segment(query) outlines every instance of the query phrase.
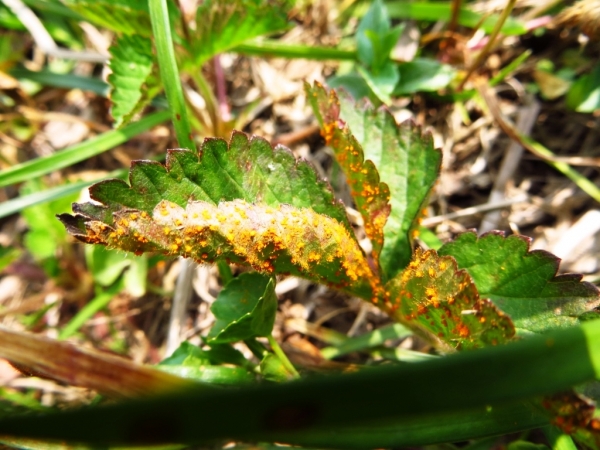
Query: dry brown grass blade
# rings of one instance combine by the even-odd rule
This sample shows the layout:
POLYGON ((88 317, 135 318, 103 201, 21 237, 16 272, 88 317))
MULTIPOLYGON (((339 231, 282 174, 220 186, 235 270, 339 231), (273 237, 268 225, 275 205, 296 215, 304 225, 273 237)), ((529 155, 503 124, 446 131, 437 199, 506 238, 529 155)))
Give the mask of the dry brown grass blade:
POLYGON ((538 151, 535 146, 520 133, 516 128, 503 114, 501 110, 496 97, 490 88, 485 85, 481 84, 477 87, 479 93, 485 101, 488 107, 490 112, 502 130, 513 140, 536 156, 544 160, 559 163, 564 163, 575 166, 589 166, 600 167, 600 157, 581 157, 575 156, 565 157, 549 156, 538 151))
POLYGON ((134 397, 143 396, 181 389, 191 386, 192 382, 148 367, 140 366, 119 357, 91 350, 78 348, 67 342, 58 341, 29 333, 13 331, 2 327, 0 331, 0 356, 15 364, 19 369, 32 375, 48 378, 69 384, 93 389, 107 395, 119 397, 134 397))

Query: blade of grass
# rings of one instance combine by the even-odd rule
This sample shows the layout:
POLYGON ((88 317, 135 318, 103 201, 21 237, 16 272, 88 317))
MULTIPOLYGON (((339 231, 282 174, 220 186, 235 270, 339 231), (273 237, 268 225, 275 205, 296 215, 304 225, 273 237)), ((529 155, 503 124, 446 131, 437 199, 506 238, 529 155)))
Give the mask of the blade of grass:
POLYGON ((530 49, 527 49, 513 60, 505 67, 500 70, 497 75, 492 78, 489 82, 489 86, 493 87, 497 85, 518 68, 531 56, 532 52, 530 49))
POLYGON ((148 4, 159 65, 162 82, 165 90, 177 139, 180 147, 196 150, 192 136, 177 65, 169 19, 169 14, 166 0, 149 0, 148 4))
POLYGON ((69 74, 63 74, 52 72, 48 70, 32 71, 22 67, 16 67, 10 70, 9 74, 17 79, 27 79, 42 84, 42 85, 68 89, 79 89, 91 92, 101 96, 106 97, 109 89, 109 85, 100 79, 69 74))
POLYGON ((399 339, 413 334, 411 330, 400 324, 396 323, 372 331, 356 337, 349 338, 342 343, 336 346, 325 347, 321 351, 322 355, 327 359, 332 359, 349 353, 383 345, 387 340, 394 339, 399 339))
POLYGON ((58 338, 62 340, 69 338, 75 333, 97 312, 106 307, 113 298, 122 290, 124 285, 122 276, 117 282, 99 294, 82 308, 78 312, 67 324, 60 332, 58 338))
MULTIPOLYGON (((452 11, 450 2, 420 2, 398 1, 391 1, 386 3, 390 17, 396 19, 407 19, 431 21, 446 20, 450 19, 452 11)), ((460 8, 457 20, 460 25, 473 28, 479 25, 486 33, 490 33, 496 27, 500 17, 496 14, 486 18, 480 14, 465 8, 460 8)), ((521 35, 528 32, 527 27, 520 21, 510 18, 506 22, 502 24, 501 32, 506 35, 521 35)))
POLYGON ((257 40, 236 46, 232 51, 247 55, 269 57, 291 58, 292 59, 301 58, 313 60, 336 60, 357 61, 357 52, 354 50, 344 50, 331 47, 320 47, 283 43, 279 41, 269 40, 257 40))
POLYGON ((206 442, 216 439, 271 438, 275 435, 284 436, 289 443, 318 427, 348 426, 368 420, 425 418, 447 413, 459 415, 463 412, 500 403, 507 405, 560 391, 600 377, 600 320, 584 322, 581 326, 526 338, 506 345, 459 353, 421 363, 374 368, 356 373, 313 378, 280 384, 244 386, 234 390, 202 391, 192 388, 180 393, 144 400, 37 416, 10 417, 0 420, 0 434, 95 443, 131 444, 142 441, 149 443, 172 442, 206 442))
POLYGON ((112 130, 48 156, 38 158, 12 167, 0 173, 0 187, 6 186, 44 175, 72 165, 111 149, 119 145, 168 119, 170 115, 170 111, 160 111, 145 117, 138 121, 119 130, 112 130))
MULTIPOLYGON (((504 117, 492 92, 483 85, 479 85, 477 89, 494 118, 498 123, 501 129, 512 139, 532 153, 542 159, 554 168, 569 178, 581 189, 597 201, 600 202, 600 188, 573 168, 567 162, 563 161, 550 150, 531 138, 522 134, 504 117)), ((576 157, 569 157, 568 161, 578 162, 582 163, 587 162, 593 165, 597 165, 596 158, 576 157)))

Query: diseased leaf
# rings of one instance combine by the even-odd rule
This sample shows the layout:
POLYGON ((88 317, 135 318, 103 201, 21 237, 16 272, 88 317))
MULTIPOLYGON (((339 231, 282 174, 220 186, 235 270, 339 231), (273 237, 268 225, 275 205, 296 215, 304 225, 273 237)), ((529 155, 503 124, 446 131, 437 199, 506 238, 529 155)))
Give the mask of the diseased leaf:
POLYGON ((495 307, 491 301, 480 298, 474 283, 466 271, 458 270, 456 263, 451 257, 441 257, 433 250, 424 252, 417 247, 413 260, 403 272, 388 282, 385 288, 389 298, 384 308, 399 321, 418 331, 426 338, 444 350, 464 350, 505 343, 513 337, 515 330, 510 318, 495 307))
POLYGON ((150 216, 146 211, 124 209, 114 213, 110 224, 84 216, 76 218, 66 215, 60 217, 71 233, 84 242, 102 244, 137 253, 146 252, 159 252, 169 255, 179 255, 191 258, 201 263, 212 263, 218 260, 247 265, 264 274, 289 274, 310 279, 354 294, 365 299, 371 299, 380 289, 355 238, 344 226, 334 219, 305 208, 301 209, 282 204, 275 208, 259 204, 250 204, 243 200, 221 202, 218 206, 202 201, 190 202, 185 209, 168 201, 161 201, 150 216))
POLYGON ((108 78, 111 89, 109 95, 112 101, 111 113, 115 121, 115 129, 125 125, 151 101, 153 97, 159 93, 161 89, 157 67, 155 63, 152 51, 152 43, 150 39, 137 35, 124 35, 117 38, 110 50, 112 56, 109 63, 112 71, 108 78))
POLYGON ((571 326, 577 324, 578 316, 599 305, 600 300, 597 288, 590 283, 580 281, 582 276, 574 275, 564 275, 556 276, 559 264, 559 259, 547 252, 539 250, 529 251, 530 239, 523 236, 511 236, 506 239, 502 233, 489 233, 478 238, 472 231, 460 235, 453 241, 446 244, 439 249, 439 255, 452 255, 456 260, 459 268, 467 270, 472 277, 481 296, 489 298, 503 311, 511 316, 517 329, 529 332, 545 332, 551 329, 571 326))
POLYGON ((281 146, 273 147, 265 140, 258 137, 249 138, 245 133, 234 132, 229 145, 223 139, 206 139, 198 154, 192 151, 179 149, 167 151, 166 166, 154 161, 133 161, 129 177, 131 186, 121 180, 105 180, 90 187, 90 197, 103 205, 87 203, 74 205, 74 210, 78 215, 79 226, 83 230, 83 218, 93 219, 112 224, 112 214, 124 208, 131 208, 151 214, 160 201, 167 200, 183 207, 190 201, 200 200, 215 205, 220 202, 241 199, 251 202, 258 202, 274 207, 284 203, 300 208, 312 208, 315 212, 334 218, 348 230, 352 230, 343 205, 336 201, 329 185, 318 178, 313 168, 306 162, 296 160, 290 151, 281 146))
POLYGON ((41 336, 0 328, 0 358, 4 358, 38 376, 42 376, 73 385, 94 389, 105 394, 122 397, 132 397, 145 396, 184 389, 197 385, 178 377, 161 372, 152 368, 137 365, 123 358, 87 349, 77 348, 70 343, 49 339, 41 336))
POLYGON ((274 283, 272 278, 256 273, 244 273, 227 284, 219 294, 211 309, 217 319, 208 336, 209 343, 227 343, 240 341, 257 337, 270 336, 273 327, 277 306, 277 297, 274 290, 274 283))
POLYGON ((343 96, 338 99, 332 91, 328 96, 322 87, 316 85, 313 89, 308 88, 313 107, 323 127, 326 140, 335 150, 337 158, 345 160, 343 166, 352 189, 357 208, 363 215, 367 235, 373 243, 374 252, 381 248, 380 263, 384 280, 392 278, 409 263, 411 257, 413 234, 430 192, 439 174, 441 162, 441 152, 433 148, 431 136, 423 134, 417 126, 408 123, 397 125, 392 115, 386 109, 374 109, 365 103, 356 104, 349 98, 343 96))
POLYGON ((380 181, 379 175, 373 162, 364 158, 363 149, 346 124, 340 117, 340 104, 336 94, 333 90, 327 92, 319 83, 315 83, 313 87, 305 83, 305 89, 314 112, 321 126, 323 136, 327 144, 331 146, 335 153, 336 158, 346 175, 356 207, 363 217, 366 235, 371 241, 373 249, 372 253, 373 259, 377 262, 384 243, 383 230, 390 211, 390 194, 388 186, 380 181))
POLYGON ((389 111, 383 108, 374 109, 365 102, 357 104, 346 96, 340 96, 341 116, 363 148, 365 158, 373 162, 378 169, 381 181, 387 185, 390 193, 391 211, 384 228, 384 243, 380 259, 384 279, 390 279, 405 267, 411 259, 413 237, 418 231, 418 221, 427 202, 431 191, 439 175, 442 156, 440 150, 434 148, 431 135, 423 133, 418 126, 408 122, 398 125, 389 111))
POLYGON ((196 65, 202 64, 215 55, 229 50, 246 41, 257 37, 282 31, 289 27, 287 15, 293 3, 289 0, 231 0, 227 1, 205 0, 199 6, 196 13, 196 31, 192 34, 191 51, 196 65))

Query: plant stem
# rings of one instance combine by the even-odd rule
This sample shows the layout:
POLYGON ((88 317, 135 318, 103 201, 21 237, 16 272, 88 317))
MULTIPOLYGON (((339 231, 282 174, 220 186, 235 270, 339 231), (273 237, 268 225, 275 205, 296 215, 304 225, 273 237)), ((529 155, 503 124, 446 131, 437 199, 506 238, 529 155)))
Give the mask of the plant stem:
POLYGON ((149 9, 162 82, 164 87, 171 112, 175 131, 179 146, 186 149, 197 150, 192 137, 188 117, 174 51, 167 4, 166 0, 149 0, 149 9))
POLYGON ((230 282, 234 277, 231 269, 229 265, 226 261, 221 260, 217 262, 217 266, 221 279, 223 286, 224 286, 230 282))
POLYGON ((259 361, 263 359, 268 352, 266 348, 259 342, 254 338, 249 339, 243 341, 252 353, 259 361))
POLYGON ((269 335, 267 338, 270 345, 272 349, 275 354, 280 360, 284 366, 296 379, 300 378, 299 374, 295 368, 289 360, 279 345, 272 335, 269 335))

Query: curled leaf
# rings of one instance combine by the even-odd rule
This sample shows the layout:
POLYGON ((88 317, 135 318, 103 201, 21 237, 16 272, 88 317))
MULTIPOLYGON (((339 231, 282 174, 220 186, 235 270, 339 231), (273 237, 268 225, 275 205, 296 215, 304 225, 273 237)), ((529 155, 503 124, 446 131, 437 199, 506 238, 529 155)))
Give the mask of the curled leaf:
POLYGON ((423 336, 444 350, 470 349, 500 344, 508 341, 514 336, 515 330, 510 318, 495 307, 491 301, 480 298, 474 283, 466 271, 458 270, 456 263, 452 257, 439 257, 435 250, 423 251, 417 247, 413 260, 404 271, 389 282, 385 288, 389 298, 384 306, 391 315, 401 322, 420 332, 423 336))
POLYGON ((304 85, 314 112, 322 128, 322 134, 327 144, 331 146, 335 153, 336 158, 346 175, 357 210, 361 213, 365 224, 365 231, 373 246, 372 254, 375 260, 379 262, 379 255, 383 246, 383 230, 390 212, 390 207, 389 203, 390 195, 388 186, 380 181, 379 174, 373 162, 364 158, 363 148, 340 117, 340 104, 336 94, 333 90, 327 92, 318 82, 314 86, 304 85))

